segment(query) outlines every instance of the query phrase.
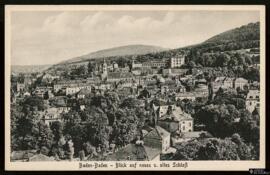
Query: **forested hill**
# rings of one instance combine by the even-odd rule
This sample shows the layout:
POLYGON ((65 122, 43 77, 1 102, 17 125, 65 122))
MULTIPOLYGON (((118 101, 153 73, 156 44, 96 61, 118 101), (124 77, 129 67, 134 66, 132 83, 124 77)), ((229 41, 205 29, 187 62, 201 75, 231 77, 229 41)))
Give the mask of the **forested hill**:
POLYGON ((260 34, 259 26, 259 22, 255 22, 257 23, 251 23, 247 25, 239 27, 240 28, 233 29, 220 34, 213 37, 205 41, 205 43, 209 43, 214 42, 218 43, 231 42, 247 41, 254 40, 259 40, 260 34))
MULTIPOLYGON (((70 65, 80 62, 86 62, 91 56, 91 60, 99 61, 101 57, 102 58, 106 58, 109 62, 109 60, 114 60, 121 66, 125 65, 126 63, 130 64, 132 59, 135 57, 137 61, 142 62, 156 60, 160 60, 166 58, 170 58, 183 53, 186 53, 186 66, 191 67, 197 66, 208 67, 217 67, 246 65, 250 65, 254 63, 259 63, 259 56, 250 56, 250 49, 258 51, 260 43, 260 22, 255 22, 257 23, 252 23, 227 31, 212 37, 204 42, 195 45, 169 50, 165 50, 162 48, 151 47, 151 48, 139 45, 111 49, 100 52, 92 53, 89 55, 83 56, 78 59, 74 59, 64 62, 70 65), (147 50, 146 52, 142 52, 142 50, 147 50), (107 55, 104 53, 110 53, 107 55)), ((65 64, 62 63, 57 65, 65 67, 65 64)))
POLYGON ((260 24, 261 23, 258 22, 254 23, 250 23, 246 25, 227 31, 212 37, 204 42, 200 44, 194 46, 188 47, 190 48, 194 48, 201 52, 207 52, 226 51, 235 50, 251 48, 255 48, 259 47, 260 39, 260 24))
POLYGON ((136 55, 146 54, 150 53, 154 53, 166 50, 166 49, 161 47, 149 45, 128 45, 124 46, 117 47, 101 50, 94 52, 81 56, 64 61, 59 64, 78 62, 92 59, 96 59, 121 56, 136 55))

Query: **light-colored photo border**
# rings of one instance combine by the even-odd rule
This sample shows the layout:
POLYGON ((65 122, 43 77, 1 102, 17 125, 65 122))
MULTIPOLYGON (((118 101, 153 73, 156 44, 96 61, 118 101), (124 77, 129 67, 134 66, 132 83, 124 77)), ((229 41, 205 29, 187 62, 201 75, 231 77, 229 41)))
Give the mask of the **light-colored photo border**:
POLYGON ((180 170, 178 171, 195 170, 213 170, 236 171, 248 170, 250 168, 265 168, 265 104, 265 49, 265 6, 261 5, 75 5, 26 5, 22 6, 14 5, 7 5, 5 8, 5 98, 5 170, 20 170, 24 171, 51 170, 59 171, 61 170, 65 171, 69 170, 90 171, 122 171, 120 170, 147 171, 160 170, 171 171, 180 170), (134 163, 138 163, 136 168, 115 168, 116 161, 108 161, 94 162, 97 163, 107 164, 109 167, 99 168, 79 168, 79 163, 88 163, 86 162, 71 162, 67 161, 63 162, 59 162, 55 161, 51 162, 11 162, 10 159, 10 88, 11 62, 11 39, 12 35, 11 30, 11 13, 15 11, 151 11, 198 11, 202 10, 213 11, 256 11, 260 12, 260 156, 259 160, 253 161, 173 161, 162 161, 158 162, 150 161, 138 162, 126 161, 124 162, 129 164, 134 163), (172 167, 174 162, 187 163, 187 167, 172 167), (154 164, 158 165, 162 162, 167 163, 171 165, 170 168, 157 166, 153 168, 154 164), (152 168, 139 168, 138 164, 152 164, 152 168))

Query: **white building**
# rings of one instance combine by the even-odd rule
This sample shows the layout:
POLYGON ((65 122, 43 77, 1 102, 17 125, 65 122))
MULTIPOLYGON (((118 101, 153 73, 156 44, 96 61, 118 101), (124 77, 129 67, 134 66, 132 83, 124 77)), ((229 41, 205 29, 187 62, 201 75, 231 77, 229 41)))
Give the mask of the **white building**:
POLYGON ((185 62, 185 58, 184 55, 180 55, 182 56, 172 57, 170 60, 170 64, 171 68, 181 67, 185 62))
POLYGON ((166 114, 158 119, 158 125, 159 125, 165 129, 170 132, 175 132, 177 131, 182 133, 187 132, 192 132, 193 130, 193 119, 190 114, 185 113, 180 107, 177 107, 173 108, 171 113, 166 112, 166 114))
POLYGON ((246 86, 248 89, 248 84, 249 86, 248 82, 249 81, 245 79, 240 77, 241 78, 236 78, 234 82, 234 88, 237 89, 239 87, 242 91, 246 86))
POLYGON ((71 86, 67 87, 66 90, 66 95, 72 95, 78 92, 83 89, 86 89, 90 91, 91 93, 91 90, 92 86, 88 84, 77 84, 79 85, 71 86))
POLYGON ((260 104, 260 91, 258 90, 249 90, 248 95, 247 93, 246 104, 246 109, 248 110, 252 113, 255 109, 255 108, 259 108, 260 104))
POLYGON ((167 153, 167 152, 170 148, 170 133, 164 129, 159 126, 157 126, 149 132, 143 139, 144 143, 145 146, 154 147, 160 148, 162 153, 167 153))

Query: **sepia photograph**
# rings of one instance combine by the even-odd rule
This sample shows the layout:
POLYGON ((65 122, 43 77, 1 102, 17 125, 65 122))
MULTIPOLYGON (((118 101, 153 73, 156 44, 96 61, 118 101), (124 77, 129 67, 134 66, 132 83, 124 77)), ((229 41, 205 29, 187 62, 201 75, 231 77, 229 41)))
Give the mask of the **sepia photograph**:
POLYGON ((145 5, 94 5, 77 6, 67 5, 27 6, 7 5, 5 11, 5 70, 6 95, 5 108, 5 161, 7 170, 175 170, 245 170, 265 167, 265 14, 264 7, 259 5, 243 6, 232 5, 228 6, 162 5, 155 6, 145 5))

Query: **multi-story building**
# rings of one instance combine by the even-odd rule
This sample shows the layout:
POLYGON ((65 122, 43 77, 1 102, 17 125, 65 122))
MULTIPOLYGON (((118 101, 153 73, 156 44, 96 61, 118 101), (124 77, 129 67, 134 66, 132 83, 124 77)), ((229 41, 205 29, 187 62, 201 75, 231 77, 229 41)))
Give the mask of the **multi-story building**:
POLYGON ((248 88, 248 84, 249 86, 248 82, 249 81, 243 78, 236 78, 234 81, 234 87, 235 89, 239 88, 243 90, 244 88, 248 88))
POLYGON ((108 73, 107 82, 117 82, 121 81, 128 82, 133 82, 133 74, 129 72, 113 72, 109 74, 108 73))
POLYGON ((17 92, 24 91, 25 89, 25 85, 26 84, 17 82, 16 86, 17 92))
POLYGON ((219 90, 219 88, 227 89, 232 88, 234 88, 234 79, 229 77, 218 77, 214 80, 213 85, 213 91, 215 92, 219 90))
POLYGON ((246 98, 246 109, 250 111, 252 113, 256 108, 259 109, 260 103, 260 91, 258 90, 249 90, 249 91, 246 98))
POLYGON ((185 56, 183 55, 179 56, 170 58, 170 67, 173 68, 181 67, 184 63, 185 65, 185 56))
POLYGON ((154 128, 144 137, 143 142, 144 140, 144 145, 150 147, 157 148, 161 149, 161 153, 167 153, 170 147, 170 133, 161 127, 159 126, 155 126, 155 128, 154 128))
POLYGON ((193 119, 190 114, 185 113, 180 107, 174 107, 176 108, 172 108, 171 112, 169 112, 167 111, 165 115, 161 116, 158 120, 158 125, 162 127, 168 131, 172 133, 173 132, 179 131, 180 132, 192 132, 193 130, 193 119))
POLYGON ((92 85, 90 84, 75 84, 77 85, 73 85, 66 87, 66 95, 71 95, 75 94, 81 90, 83 89, 87 89, 87 90, 91 91, 92 87, 92 85))

